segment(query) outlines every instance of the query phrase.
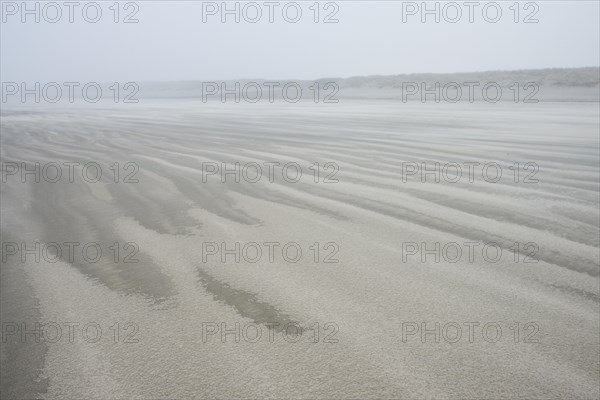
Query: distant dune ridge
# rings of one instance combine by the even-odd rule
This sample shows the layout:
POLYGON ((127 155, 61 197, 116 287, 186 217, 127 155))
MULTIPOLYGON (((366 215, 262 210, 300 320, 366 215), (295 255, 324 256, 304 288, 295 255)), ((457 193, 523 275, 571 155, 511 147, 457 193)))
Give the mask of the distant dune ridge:
MULTIPOLYGON (((439 102, 485 101, 485 96, 493 98, 501 87, 498 101, 513 101, 517 95, 520 102, 533 100, 551 102, 600 102, 600 67, 584 67, 580 68, 555 68, 524 70, 445 73, 419 73, 409 74, 357 76, 345 78, 319 78, 314 80, 298 79, 270 79, 266 78, 252 79, 163 81, 129 82, 125 80, 119 82, 121 99, 125 97, 136 100, 149 99, 200 99, 204 101, 236 102, 235 93, 239 102, 252 103, 259 101, 279 101, 295 103, 295 99, 288 101, 288 97, 294 98, 299 92, 298 101, 333 103, 342 99, 398 100, 404 102, 437 102, 432 91, 437 91, 439 102), (484 90, 486 85, 490 86, 489 90, 484 90)), ((115 82, 99 82, 103 95, 102 100, 113 101, 115 82)), ((18 93, 6 95, 8 102, 2 101, 6 106, 20 106, 21 97, 18 93)), ((77 102, 83 100, 81 90, 75 90, 74 96, 77 102)), ((34 82, 28 82, 25 87, 33 89, 34 82)), ((66 100, 68 91, 66 87, 62 89, 66 100)), ((42 100, 41 105, 53 104, 42 100)), ((81 86, 89 82, 80 82, 81 86)), ((15 82, 19 87, 22 82, 15 82)))
MULTIPOLYGON (((461 86, 466 82, 477 82, 482 86, 490 82, 497 83, 500 87, 508 89, 517 82, 521 87, 528 83, 534 83, 539 86, 539 99, 549 101, 600 101, 600 67, 584 67, 582 68, 556 68, 504 71, 461 72, 455 73, 419 73, 409 74, 357 76, 346 78, 321 78, 313 80, 299 80, 291 78, 283 80, 267 79, 209 80, 204 81, 146 82, 140 83, 140 96, 150 98, 189 98, 202 97, 203 90, 209 82, 215 82, 220 88, 224 83, 226 88, 233 89, 238 82, 241 88, 248 84, 258 84, 263 90, 262 100, 267 99, 268 88, 264 83, 277 82, 281 87, 287 83, 296 83, 306 91, 317 82, 324 95, 328 93, 333 93, 333 89, 323 90, 326 84, 335 83, 339 89, 335 95, 336 98, 396 98, 401 98, 404 85, 416 82, 419 87, 423 84, 428 88, 434 88, 437 82, 442 87, 450 83, 456 83, 461 86)), ((407 100, 420 100, 420 96, 411 96, 407 100)), ((255 91, 250 87, 248 93, 251 97, 255 91)), ((220 96, 207 95, 208 100, 220 96)), ((507 93, 503 100, 512 99, 507 93)), ((275 97, 282 91, 275 89, 275 97)), ((302 99, 312 99, 309 95, 302 99)), ((478 101, 482 96, 476 95, 478 101)), ((231 94, 228 99, 234 99, 231 94)))
POLYGON ((556 68, 521 70, 501 71, 462 72, 454 73, 416 73, 412 74, 357 76, 339 80, 335 79, 341 86, 351 87, 401 88, 403 82, 426 82, 430 83, 437 82, 441 83, 475 81, 494 81, 509 87, 515 82, 535 82, 540 85, 561 87, 565 86, 582 87, 598 87, 600 82, 600 67, 584 67, 582 68, 556 68))

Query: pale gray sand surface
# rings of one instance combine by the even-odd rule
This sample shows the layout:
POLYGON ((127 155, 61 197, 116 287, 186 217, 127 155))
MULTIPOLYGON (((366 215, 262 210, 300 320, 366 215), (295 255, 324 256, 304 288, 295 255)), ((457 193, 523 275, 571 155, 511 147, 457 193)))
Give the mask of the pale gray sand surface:
POLYGON ((2 109, 2 162, 10 163, 97 162, 104 173, 101 182, 84 182, 77 167, 74 182, 22 182, 17 174, 2 182, 2 243, 96 242, 104 247, 133 241, 139 248, 138 263, 114 262, 109 251, 96 263, 87 262, 80 255, 55 262, 11 255, 1 266, 1 323, 97 323, 104 331, 97 343, 64 337, 54 342, 11 335, 2 344, 2 398, 524 398, 596 398, 600 396, 599 180, 599 103, 405 104, 397 101, 346 100, 336 104, 203 103, 198 100, 146 100, 138 104, 115 107, 96 105, 2 109), (202 163, 208 163, 295 162, 303 167, 303 177, 297 184, 284 181, 277 166, 275 182, 221 182, 218 175, 202 178, 202 163), (255 263, 213 257, 203 262, 203 242, 228 243, 296 242, 306 253, 297 263, 263 257, 255 263), (483 180, 479 169, 473 183, 465 177, 455 182, 421 182, 418 174, 403 180, 402 163, 498 163, 504 174, 496 184, 483 180), (496 243, 503 253, 498 262, 488 262, 479 250, 471 260, 423 262, 418 254, 403 260, 403 244, 496 243), (255 343, 214 335, 203 341, 203 323, 263 327, 263 337, 255 343), (462 338, 452 344, 453 330, 436 343, 434 334, 403 337, 403 325, 424 323, 428 329, 453 322, 463 327, 462 338), (304 326, 305 333, 295 344, 283 339, 279 328, 269 341, 268 322, 304 326), (311 165, 337 164, 336 182, 314 182, 311 165), (134 343, 113 340, 113 323, 123 327, 129 322, 137 326, 134 343), (509 166, 536 163, 535 183, 522 181, 531 171, 522 171, 517 183, 509 166), (499 341, 484 340, 480 330, 488 322, 503 329, 499 341), (524 263, 522 243, 535 242, 537 263, 524 263), (135 162, 137 183, 123 183, 126 162, 135 162), (336 263, 323 263, 328 242, 337 244, 336 263), (316 241, 322 246, 318 263, 308 249, 316 241), (120 163, 121 178, 115 184, 110 166, 120 163), (479 323, 471 343, 465 323, 479 323), (317 344, 310 326, 320 325, 317 344), (514 327, 518 321, 521 330, 516 344, 514 327), (521 251, 515 263, 514 243, 521 251))

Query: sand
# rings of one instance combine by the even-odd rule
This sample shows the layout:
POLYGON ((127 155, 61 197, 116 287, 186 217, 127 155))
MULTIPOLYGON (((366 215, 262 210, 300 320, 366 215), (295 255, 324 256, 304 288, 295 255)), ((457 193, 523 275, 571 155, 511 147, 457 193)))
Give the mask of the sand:
POLYGON ((2 243, 97 243, 105 250, 100 261, 89 263, 76 251, 73 259, 48 260, 9 254, 1 267, 1 296, 3 333, 7 323, 57 323, 63 327, 63 338, 54 342, 11 334, 2 345, 2 398, 15 398, 501 398, 596 398, 600 396, 599 180, 599 107, 593 102, 423 104, 371 99, 347 99, 337 104, 227 103, 180 100, 145 100, 137 104, 111 106, 106 104, 2 109, 2 162, 7 163, 99 163, 103 173, 100 182, 85 182, 77 166, 73 182, 21 181, 20 175, 9 175, 2 184, 2 243), (497 163, 504 173, 498 182, 488 182, 477 167, 472 183, 465 175, 455 182, 406 174, 408 166, 423 163, 497 163), (304 171, 298 182, 287 182, 276 166, 274 179, 222 181, 220 174, 202 175, 207 165, 246 166, 268 162, 297 163, 304 171), (254 262, 207 254, 208 243, 231 247, 257 243, 264 252, 266 242, 295 243, 304 252, 296 263, 285 259, 279 250, 254 262), (438 246, 493 243, 502 255, 493 263, 478 249, 472 259, 414 255, 406 255, 410 245, 433 247, 438 246), (102 339, 92 344, 78 336, 69 342, 65 322, 100 325, 102 339), (228 330, 248 328, 237 344, 234 335, 207 334, 224 323, 228 330), (303 336, 282 334, 281 325, 303 326, 303 336), (137 246, 136 263, 124 262, 129 241, 137 246), (526 243, 535 244, 534 262, 525 263, 526 243), (531 183, 522 180, 534 170, 521 170, 526 163, 538 166, 531 183), (429 331, 439 324, 441 333, 421 336, 422 322, 429 331), (116 263, 109 248, 116 241, 122 250, 116 263), (321 168, 317 183, 310 167, 317 162, 321 168), (263 336, 253 343, 255 327, 262 329, 263 336), (519 183, 514 180, 514 163, 519 163, 519 183), (456 325, 462 328, 462 336, 454 342, 456 325), (119 163, 118 183, 113 174, 114 163, 119 163), (120 323, 118 342, 111 327, 120 323), (474 328, 472 341, 466 331, 469 324, 474 328), (137 183, 123 181, 130 172, 137 183), (320 250, 315 263, 314 242, 320 250), (281 324, 270 332, 269 322, 281 324), (491 326, 485 338, 481 328, 491 326), (503 332, 496 341, 496 326, 503 332))

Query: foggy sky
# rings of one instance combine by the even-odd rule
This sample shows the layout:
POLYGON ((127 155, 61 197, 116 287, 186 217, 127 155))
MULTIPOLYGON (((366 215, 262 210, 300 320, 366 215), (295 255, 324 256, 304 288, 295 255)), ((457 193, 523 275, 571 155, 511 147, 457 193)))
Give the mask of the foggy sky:
MULTIPOLYGON (((453 24, 442 20, 437 24, 430 15, 426 23, 421 22, 419 13, 402 22, 402 2, 384 1, 338 1, 337 23, 313 23, 312 2, 299 2, 303 12, 301 20, 294 24, 283 20, 280 5, 274 12, 275 23, 268 23, 267 7, 262 6, 263 16, 258 23, 234 22, 231 14, 225 24, 220 21, 220 14, 208 16, 206 24, 202 20, 202 2, 138 1, 137 24, 113 23, 110 2, 100 2, 103 14, 99 22, 93 24, 83 21, 81 7, 74 12, 75 23, 68 23, 67 7, 62 7, 63 14, 58 23, 34 22, 31 15, 26 23, 20 22, 20 15, 2 15, 7 20, 1 24, 1 81, 161 81, 254 78, 285 79, 291 78, 306 79, 378 74, 396 74, 418 72, 447 72, 592 66, 600 65, 599 2, 538 1, 537 24, 513 23, 513 12, 508 8, 513 2, 500 2, 503 13, 501 20, 495 24, 484 21, 480 5, 474 12, 475 23, 468 23, 467 7, 461 7, 463 14, 460 21, 453 24)), ((133 8, 119 12, 121 20, 133 8)), ((531 11, 521 9, 520 20, 531 11)), ((331 6, 327 11, 321 10, 320 18, 332 10, 331 6)))

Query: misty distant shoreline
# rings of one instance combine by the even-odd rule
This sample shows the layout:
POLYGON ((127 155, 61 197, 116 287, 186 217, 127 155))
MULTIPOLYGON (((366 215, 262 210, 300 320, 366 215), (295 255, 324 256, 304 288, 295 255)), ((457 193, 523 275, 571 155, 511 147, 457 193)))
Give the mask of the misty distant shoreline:
POLYGON ((313 80, 299 79, 266 79, 192 80, 166 82, 152 81, 140 82, 140 95, 149 98, 196 98, 202 96, 203 88, 209 82, 232 90, 237 83, 242 88, 246 85, 261 85, 276 83, 282 86, 289 82, 308 90, 317 83, 322 87, 333 82, 339 90, 337 94, 339 98, 401 99, 403 87, 412 82, 432 89, 438 83, 440 87, 453 83, 477 82, 482 86, 490 82, 496 83, 503 88, 509 88, 516 83, 522 85, 533 83, 539 86, 539 99, 546 101, 600 101, 600 67, 582 67, 580 68, 556 68, 498 71, 460 72, 456 73, 417 73, 409 74, 357 76, 346 78, 321 78, 313 80))
POLYGON ((492 81, 501 82, 528 81, 534 81, 540 84, 557 86, 592 87, 600 85, 600 65, 591 67, 559 68, 505 70, 497 70, 441 73, 418 73, 387 75, 375 75, 353 76, 345 78, 337 77, 322 77, 314 80, 306 79, 296 79, 292 78, 286 79, 252 78, 205 80, 150 81, 140 82, 146 85, 156 84, 161 85, 165 84, 182 85, 197 85, 207 81, 222 82, 292 82, 306 83, 321 82, 336 82, 342 87, 384 87, 388 88, 401 87, 400 83, 409 81, 428 82, 439 82, 444 83, 458 81, 492 81))
MULTIPOLYGON (((92 94, 96 91, 102 93, 100 104, 111 102, 137 103, 141 100, 180 99, 191 100, 198 99, 204 102, 220 101, 224 103, 266 103, 278 101, 292 103, 308 101, 312 102, 335 103, 341 100, 383 100, 430 103, 479 102, 491 103, 513 101, 525 103, 550 102, 600 102, 600 67, 582 67, 578 68, 558 68, 448 73, 419 73, 407 74, 358 76, 346 78, 320 78, 315 80, 275 79, 252 79, 161 81, 77 82, 71 98, 67 99, 67 92, 72 89, 62 82, 2 82, 2 104, 6 106, 49 105, 54 101, 44 101, 44 93, 56 94, 56 88, 45 91, 45 85, 54 85, 61 88, 62 96, 56 104, 68 104, 82 99, 82 89, 89 85, 96 86, 98 90, 90 89, 92 94), (34 102, 31 94, 20 96, 26 92, 35 91, 36 87, 42 98, 40 102, 34 102), (113 101, 118 92, 119 101, 113 101), (117 83, 120 91, 114 91, 117 83)), ((97 102, 84 100, 88 103, 97 102)))

